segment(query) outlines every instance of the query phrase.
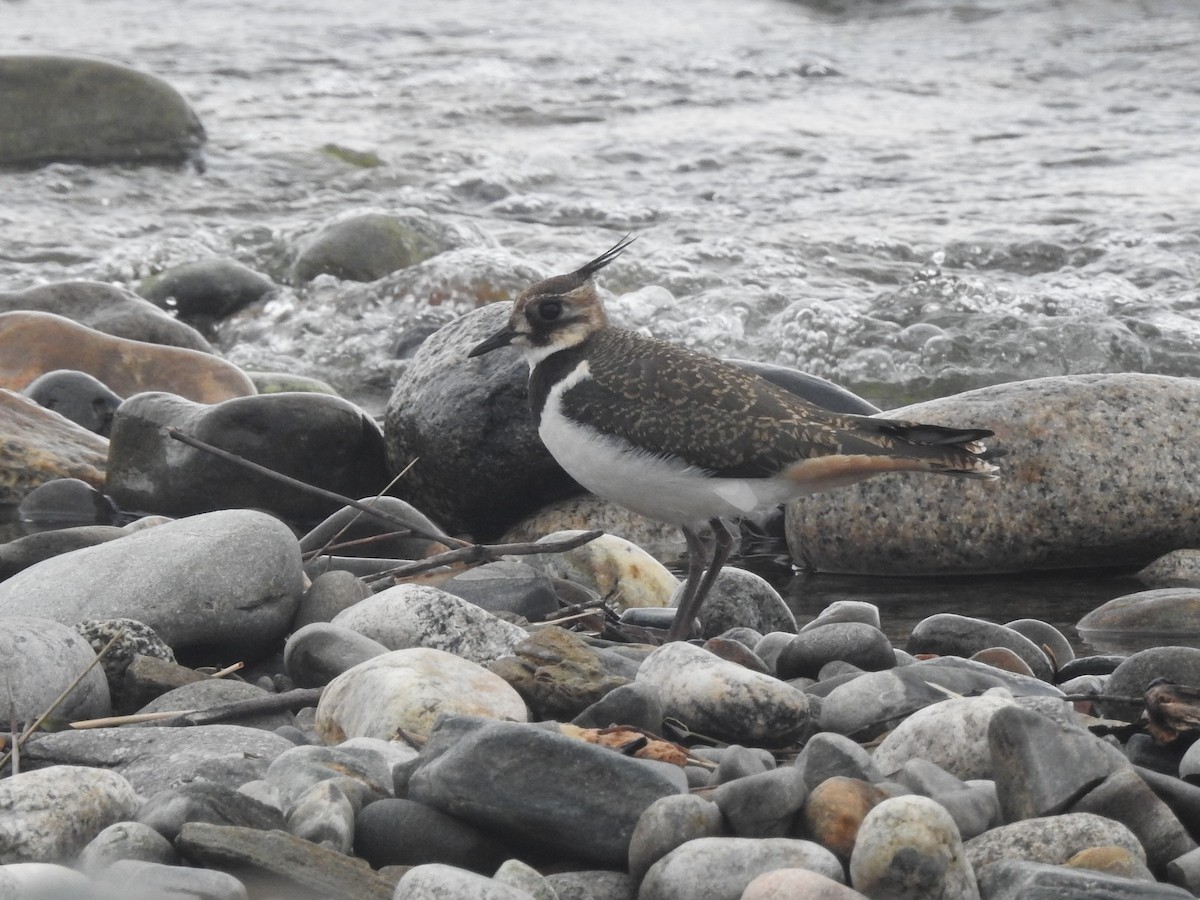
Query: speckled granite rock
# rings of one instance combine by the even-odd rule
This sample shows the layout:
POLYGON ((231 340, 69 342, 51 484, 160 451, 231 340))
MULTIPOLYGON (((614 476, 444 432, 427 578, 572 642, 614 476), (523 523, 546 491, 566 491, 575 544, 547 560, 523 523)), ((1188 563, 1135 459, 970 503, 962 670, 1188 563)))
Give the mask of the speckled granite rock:
POLYGON ((106 827, 134 816, 142 801, 128 781, 116 773, 96 768, 72 766, 53 766, 41 770, 24 772, 0 781, 0 808, 6 812, 0 819, 0 864, 19 862, 56 862, 73 856, 106 827))
POLYGON ((0 505, 15 505, 39 485, 58 478, 79 478, 97 489, 104 485, 108 443, 106 439, 47 409, 11 390, 0 388, 0 433, 6 438, 0 444, 0 505))
POLYGON ((234 365, 208 353, 193 349, 132 340, 110 335, 55 314, 33 311, 0 312, 0 386, 19 391, 43 373, 63 369, 75 369, 93 376, 120 396, 127 397, 146 391, 168 391, 198 402, 210 403, 255 394, 256 390, 248 377, 234 365))
POLYGON ((178 91, 155 76, 104 60, 64 55, 0 55, 0 79, 6 86, 0 98, 0 121, 7 123, 0 137, 0 165, 31 164, 59 160, 77 161, 95 164, 116 162, 139 163, 181 162, 195 156, 206 138, 201 122, 178 91))
POLYGON ((1180 549, 1166 554, 1158 558, 1137 573, 1135 577, 1150 587, 1155 588, 1180 587, 1200 587, 1200 549, 1180 549))
POLYGON ((367 211, 343 217, 326 224, 303 244, 292 268, 294 282, 306 282, 324 273, 345 280, 367 282, 374 281, 392 272, 418 264, 443 249, 434 236, 434 223, 426 217, 414 212, 400 216, 367 211))
POLYGON ((682 533, 677 527, 651 520, 590 494, 583 494, 552 501, 543 505, 508 528, 501 540, 508 542, 534 541, 545 535, 560 531, 600 530, 626 539, 658 559, 670 559, 686 554, 686 546, 682 533))
POLYGON ((1061 815, 1023 820, 995 828, 966 842, 966 853, 976 871, 988 864, 1003 859, 1020 859, 1059 865, 1065 862, 1081 850, 1091 847, 1114 846, 1125 847, 1144 863, 1146 853, 1135 836, 1125 825, 1091 813, 1069 813, 1061 815))
POLYGON ((992 429, 1009 455, 999 461, 1002 477, 996 482, 967 482, 922 475, 892 475, 841 490, 799 499, 787 506, 787 538, 794 558, 817 570, 877 574, 1026 571, 1032 569, 1145 564, 1169 550, 1200 545, 1200 484, 1189 475, 1200 467, 1200 444, 1190 439, 1189 424, 1200 417, 1200 382, 1193 379, 1141 374, 1057 376, 994 386, 886 412, 887 417, 992 429))

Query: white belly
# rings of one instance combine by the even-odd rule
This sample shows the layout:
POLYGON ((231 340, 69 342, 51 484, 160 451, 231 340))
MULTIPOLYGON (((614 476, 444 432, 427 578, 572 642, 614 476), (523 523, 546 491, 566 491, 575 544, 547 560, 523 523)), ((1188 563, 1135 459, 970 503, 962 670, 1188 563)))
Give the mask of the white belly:
POLYGON ((713 518, 736 518, 767 510, 801 492, 795 484, 784 479, 712 478, 696 468, 639 451, 626 442, 569 421, 562 415, 558 390, 552 390, 543 409, 539 435, 556 460, 576 481, 595 494, 650 518, 678 525, 697 526, 713 518))

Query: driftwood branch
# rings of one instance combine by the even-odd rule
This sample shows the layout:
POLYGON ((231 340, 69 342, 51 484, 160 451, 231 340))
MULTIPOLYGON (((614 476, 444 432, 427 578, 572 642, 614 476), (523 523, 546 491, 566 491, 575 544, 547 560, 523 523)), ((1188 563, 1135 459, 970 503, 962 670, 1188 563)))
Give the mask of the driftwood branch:
POLYGON ((69 726, 74 729, 84 729, 142 723, 152 721, 166 727, 214 724, 247 716, 286 710, 291 711, 317 704, 322 694, 323 688, 297 689, 264 697, 232 702, 201 710, 178 710, 110 717, 72 722, 69 726))
POLYGON ((487 545, 471 544, 424 559, 415 561, 365 577, 364 582, 373 583, 390 578, 399 579, 433 569, 458 563, 469 565, 477 563, 495 561, 504 556, 565 552, 583 545, 601 536, 605 532, 596 529, 572 537, 555 541, 487 545))
POLYGON ((312 495, 356 509, 424 538, 453 547, 466 548, 473 546, 467 542, 435 531, 426 531, 387 512, 352 498, 314 486, 278 472, 190 436, 174 427, 167 427, 166 432, 171 438, 255 473, 312 495))

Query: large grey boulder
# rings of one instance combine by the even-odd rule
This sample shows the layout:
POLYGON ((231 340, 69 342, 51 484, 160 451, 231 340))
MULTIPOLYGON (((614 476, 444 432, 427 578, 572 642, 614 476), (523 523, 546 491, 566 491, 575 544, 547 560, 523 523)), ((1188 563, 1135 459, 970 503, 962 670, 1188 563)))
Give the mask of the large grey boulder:
POLYGON ((1200 483, 1192 476, 1200 467, 1200 447, 1188 430, 1200 415, 1200 380, 1141 374, 1057 376, 998 385, 886 412, 886 417, 963 427, 986 427, 997 432, 993 442, 1006 449, 998 482, 967 481, 921 474, 890 475, 836 491, 798 499, 787 506, 787 542, 796 561, 816 570, 879 575, 1026 571, 1034 569, 1144 565, 1170 550, 1200 545, 1200 483))
POLYGON ((97 164, 117 162, 136 163, 178 163, 195 157, 206 136, 198 117, 177 90, 155 76, 102 60, 69 55, 0 55, 0 123, 0 165, 28 165, 60 160, 97 164))

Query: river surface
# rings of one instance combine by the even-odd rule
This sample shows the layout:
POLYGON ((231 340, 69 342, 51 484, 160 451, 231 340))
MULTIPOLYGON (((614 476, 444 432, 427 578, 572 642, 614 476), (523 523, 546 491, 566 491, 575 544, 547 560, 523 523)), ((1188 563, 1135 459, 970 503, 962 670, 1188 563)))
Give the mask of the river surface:
MULTIPOLYGON (((31 172, 0 172, 0 291, 80 277, 130 284, 170 266, 209 256, 231 257, 283 281, 297 244, 327 221, 356 212, 419 210, 451 228, 461 248, 376 284, 354 285, 323 276, 305 287, 290 286, 221 327, 219 349, 246 368, 290 370, 323 378, 374 413, 382 409, 408 339, 473 307, 484 283, 574 268, 632 230, 640 239, 603 277, 614 319, 719 354, 789 365, 836 380, 884 407, 1006 380, 1052 374, 1121 371, 1200 376, 1200 21, 1194 0, 851 0, 816 4, 776 0, 670 0, 634 5, 613 0, 447 0, 399 3, 360 0, 0 0, 0 52, 83 52, 163 76, 190 100, 208 131, 204 170, 54 164, 31 172)), ((1054 620, 1054 597, 1031 604, 1054 620)), ((1105 580, 1096 602, 1114 596, 1105 580)))

